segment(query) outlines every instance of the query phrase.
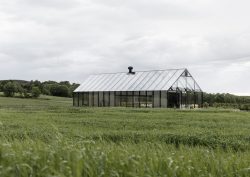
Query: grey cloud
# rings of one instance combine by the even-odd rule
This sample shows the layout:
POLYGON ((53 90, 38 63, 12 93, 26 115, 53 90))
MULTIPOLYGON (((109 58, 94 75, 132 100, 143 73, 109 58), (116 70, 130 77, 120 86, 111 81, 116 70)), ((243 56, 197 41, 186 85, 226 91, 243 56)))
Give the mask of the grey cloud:
POLYGON ((245 8, 249 3, 242 0, 236 3, 232 1, 224 1, 206 0, 202 1, 192 0, 179 0, 173 1, 167 0, 143 0, 135 1, 109 0, 105 1, 97 0, 75 0, 71 1, 63 0, 47 0, 43 1, 23 0, 15 0, 11 1, 3 0, 0 4, 0 59, 1 63, 0 68, 0 79, 16 78, 14 79, 65 80, 80 82, 89 74, 93 73, 126 71, 128 65, 134 65, 136 70, 158 69, 188 67, 196 78, 204 90, 209 92, 226 91, 236 93, 250 93, 250 84, 243 81, 249 78, 250 34, 250 26, 247 21, 250 14, 245 8), (234 9, 237 13, 231 13, 234 9))

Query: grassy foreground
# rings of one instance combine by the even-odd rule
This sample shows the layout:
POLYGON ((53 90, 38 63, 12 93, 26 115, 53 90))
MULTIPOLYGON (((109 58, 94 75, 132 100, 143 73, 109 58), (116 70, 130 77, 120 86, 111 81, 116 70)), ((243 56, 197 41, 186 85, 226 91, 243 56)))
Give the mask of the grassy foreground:
POLYGON ((180 177, 209 176, 250 176, 250 113, 230 110, 210 110, 188 111, 157 109, 106 108, 72 108, 72 99, 52 97, 43 97, 39 99, 24 99, 0 97, 0 176, 117 176, 176 176, 180 177))

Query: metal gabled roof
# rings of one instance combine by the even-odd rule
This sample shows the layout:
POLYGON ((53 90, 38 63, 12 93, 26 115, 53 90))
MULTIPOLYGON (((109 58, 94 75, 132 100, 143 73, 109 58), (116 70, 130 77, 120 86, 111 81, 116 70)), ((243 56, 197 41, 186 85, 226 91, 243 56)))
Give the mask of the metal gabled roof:
POLYGON ((128 74, 127 72, 121 73, 113 73, 101 74, 91 75, 73 92, 87 92, 110 91, 140 91, 169 90, 173 84, 177 83, 176 82, 184 72, 187 69, 170 69, 166 70, 143 71, 138 71, 133 74, 128 74))

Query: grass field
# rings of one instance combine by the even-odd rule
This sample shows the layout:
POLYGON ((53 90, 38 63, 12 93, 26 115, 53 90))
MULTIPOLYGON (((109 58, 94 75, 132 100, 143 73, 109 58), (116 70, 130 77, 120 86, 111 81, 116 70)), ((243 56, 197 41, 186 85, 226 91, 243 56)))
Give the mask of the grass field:
POLYGON ((0 97, 0 176, 103 176, 107 177, 114 176, 169 176, 184 177, 205 176, 209 177, 218 176, 228 176, 232 177, 241 176, 250 176, 250 113, 231 110, 219 110, 215 109, 201 110, 182 110, 156 109, 110 108, 73 108, 71 98, 44 97, 37 99, 25 99, 0 97))

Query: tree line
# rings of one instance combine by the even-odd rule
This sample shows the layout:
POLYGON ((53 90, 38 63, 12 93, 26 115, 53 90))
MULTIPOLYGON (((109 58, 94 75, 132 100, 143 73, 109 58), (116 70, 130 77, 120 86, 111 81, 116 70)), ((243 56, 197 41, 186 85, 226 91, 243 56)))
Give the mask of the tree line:
POLYGON ((72 97, 72 94, 75 89, 79 86, 79 84, 73 83, 72 84, 68 81, 57 82, 55 81, 49 81, 41 82, 37 80, 33 81, 12 80, 2 80, 4 81, 0 81, 0 92, 4 92, 4 96, 10 97, 14 97, 14 96, 18 97, 29 98, 36 98, 40 96, 40 94, 47 95, 65 97, 72 97))
POLYGON ((204 93, 203 96, 203 106, 206 107, 215 107, 232 108, 244 110, 250 110, 250 96, 237 96, 232 94, 226 93, 218 93, 214 94, 210 93, 204 93))

